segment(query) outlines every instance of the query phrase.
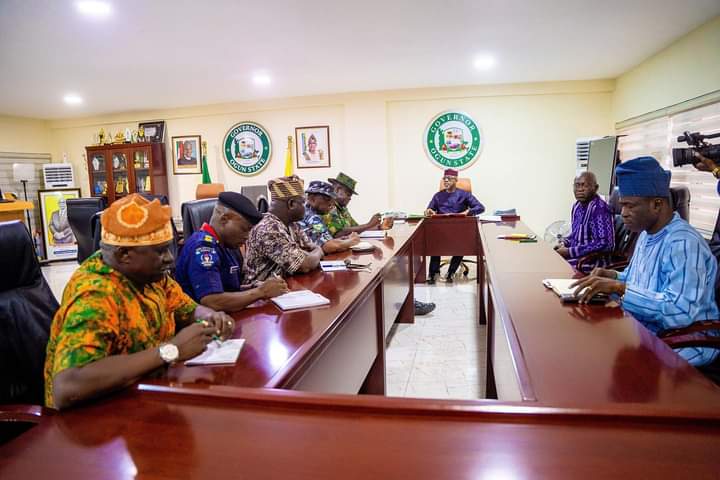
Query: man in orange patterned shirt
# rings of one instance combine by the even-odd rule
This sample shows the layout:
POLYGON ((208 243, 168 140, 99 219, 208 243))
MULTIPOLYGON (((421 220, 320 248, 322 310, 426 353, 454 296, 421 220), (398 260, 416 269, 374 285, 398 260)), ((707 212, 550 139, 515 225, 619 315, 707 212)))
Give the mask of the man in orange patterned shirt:
POLYGON ((231 335, 235 325, 231 317, 196 304, 167 273, 175 262, 169 248, 172 237, 170 208, 154 200, 150 202, 137 193, 112 203, 102 216, 103 227, 101 249, 86 260, 72 276, 64 292, 61 306, 54 317, 47 349, 45 372, 45 399, 47 406, 61 409, 125 387, 166 364, 191 358, 201 353, 214 337, 225 338, 231 335))

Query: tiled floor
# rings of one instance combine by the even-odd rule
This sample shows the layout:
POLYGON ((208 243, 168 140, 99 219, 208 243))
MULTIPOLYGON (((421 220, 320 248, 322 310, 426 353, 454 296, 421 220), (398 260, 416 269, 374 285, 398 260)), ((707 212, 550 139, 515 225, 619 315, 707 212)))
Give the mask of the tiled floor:
POLYGON ((485 326, 478 325, 477 301, 477 282, 472 280, 457 280, 451 285, 440 281, 434 286, 416 285, 416 300, 436 302, 437 308, 431 314, 415 318, 415 324, 395 324, 387 351, 386 364, 389 396, 435 398, 475 399, 484 397, 485 374, 485 326))
MULTIPOLYGON (((388 348, 386 365, 389 396, 435 398, 475 399, 484 397, 485 374, 486 369, 485 346, 486 328, 478 324, 476 281, 459 279, 453 285, 440 281, 434 286, 416 285, 415 292, 417 300, 436 302, 436 310, 425 316, 416 317, 415 324, 400 324, 393 327, 388 348)), ((43 273, 59 303, 65 286, 78 265, 75 261, 53 263, 42 267, 43 273)))

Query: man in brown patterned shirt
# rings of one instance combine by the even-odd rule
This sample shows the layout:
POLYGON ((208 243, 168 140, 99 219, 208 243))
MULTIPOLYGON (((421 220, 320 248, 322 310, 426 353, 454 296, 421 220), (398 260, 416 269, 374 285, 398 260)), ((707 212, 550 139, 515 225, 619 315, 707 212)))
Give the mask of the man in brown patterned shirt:
POLYGON ((251 231, 246 244, 246 282, 263 281, 274 275, 289 275, 308 272, 318 267, 323 255, 322 249, 313 243, 295 222, 303 220, 305 212, 304 183, 299 177, 283 177, 269 181, 268 186, 271 197, 271 203, 269 211, 251 231))

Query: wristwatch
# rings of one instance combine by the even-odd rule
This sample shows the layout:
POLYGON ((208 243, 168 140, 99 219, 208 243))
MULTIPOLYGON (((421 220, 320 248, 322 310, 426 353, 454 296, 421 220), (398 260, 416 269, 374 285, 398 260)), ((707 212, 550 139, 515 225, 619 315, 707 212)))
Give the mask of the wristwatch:
POLYGON ((168 364, 174 363, 179 357, 179 351, 177 346, 171 343, 164 343, 159 346, 159 354, 162 360, 168 364))
POLYGON ((720 178, 720 167, 715 167, 711 172, 715 178, 720 178))

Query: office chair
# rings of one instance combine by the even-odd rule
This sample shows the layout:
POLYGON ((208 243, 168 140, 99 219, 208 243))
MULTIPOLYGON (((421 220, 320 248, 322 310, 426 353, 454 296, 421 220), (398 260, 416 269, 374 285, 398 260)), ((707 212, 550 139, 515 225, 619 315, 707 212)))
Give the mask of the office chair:
POLYGON ((203 223, 209 222, 217 200, 216 198, 209 198, 205 199, 184 202, 181 207, 181 212, 183 223, 183 235, 186 240, 195 232, 199 230, 203 223))
POLYGON ((240 193, 250 199, 256 207, 260 213, 267 213, 269 206, 267 185, 253 185, 251 186, 243 186, 240 193))
MULTIPOLYGON (((457 188, 461 190, 467 191, 468 193, 472 193, 472 187, 470 178, 458 178, 456 185, 457 188)), ((469 274, 470 270, 468 264, 477 264, 477 260, 468 260, 464 258, 463 259, 460 264, 459 268, 462 272, 463 277, 467 278, 469 274)), ((445 266, 449 264, 450 260, 442 260, 440 264, 441 269, 445 266)), ((444 182, 441 178, 439 186, 439 191, 445 190, 444 182)))
POLYGON ((105 208, 105 200, 101 197, 67 199, 67 210, 68 222, 77 242, 78 248, 77 262, 81 263, 93 253, 96 251, 93 235, 93 228, 92 224, 94 215, 105 208))
MULTIPOLYGON (((604 268, 622 270, 628 265, 639 234, 628 230, 625 226, 621 216, 620 196, 617 186, 613 190, 608 202, 613 215, 615 236, 615 246, 613 251, 609 253, 603 252, 594 252, 578 259, 576 270, 580 272, 590 269, 590 265, 595 264, 601 256, 608 255, 609 264, 604 268)), ((670 187, 671 206, 684 220, 689 221, 689 215, 690 193, 687 187, 670 187)))
POLYGON ((21 221, 0 223, 0 242, 3 246, 3 254, 0 258, 0 271, 13 273, 0 276, 0 444, 18 435, 37 423, 44 410, 44 368, 46 347, 53 317, 58 308, 58 304, 42 273, 35 252, 33 241, 21 221))

